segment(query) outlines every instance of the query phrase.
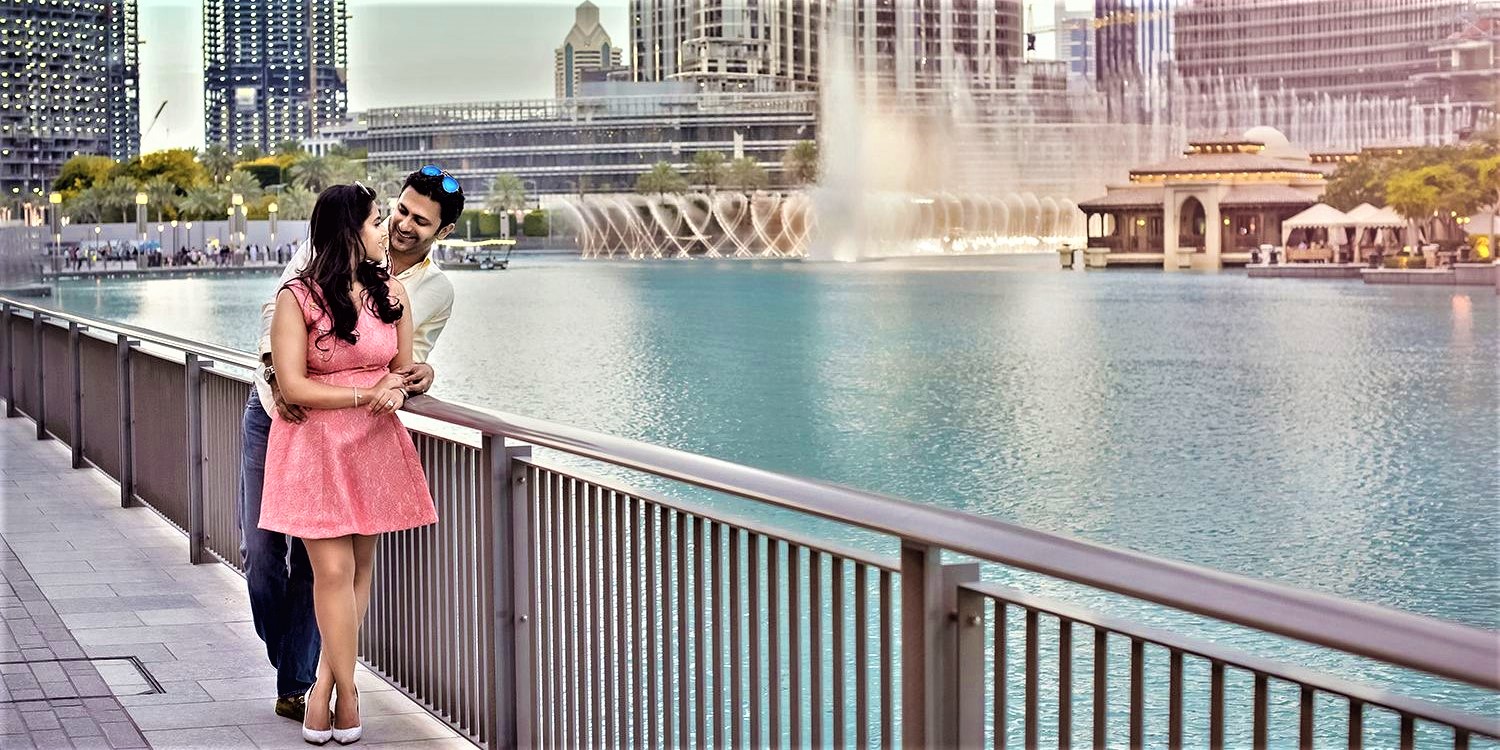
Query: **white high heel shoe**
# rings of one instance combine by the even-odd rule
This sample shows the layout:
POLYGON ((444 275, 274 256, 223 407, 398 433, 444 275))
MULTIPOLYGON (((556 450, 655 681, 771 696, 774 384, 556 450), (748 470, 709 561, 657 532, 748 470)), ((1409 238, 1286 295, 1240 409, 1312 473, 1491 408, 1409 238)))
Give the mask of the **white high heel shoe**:
MULTIPOLYGON (((302 737, 306 743, 320 746, 326 744, 329 740, 333 738, 335 733, 333 729, 318 730, 308 727, 307 723, 307 714, 305 711, 302 727, 302 737)), ((310 687, 304 696, 305 706, 310 704, 313 687, 310 687)), ((330 717, 330 727, 331 725, 331 715, 330 717)))
MULTIPOLYGON (((335 727, 331 729, 332 735, 332 739, 341 745, 348 745, 360 740, 362 736, 362 723, 350 728, 342 729, 335 727)), ((355 701, 358 702, 358 694, 355 690, 354 697, 355 701)))

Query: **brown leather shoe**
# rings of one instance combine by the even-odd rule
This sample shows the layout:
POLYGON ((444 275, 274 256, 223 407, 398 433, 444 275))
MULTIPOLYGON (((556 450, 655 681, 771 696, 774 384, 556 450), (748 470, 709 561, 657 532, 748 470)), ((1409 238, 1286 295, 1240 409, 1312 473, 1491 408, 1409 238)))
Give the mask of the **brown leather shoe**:
POLYGON ((304 693, 291 696, 286 696, 277 699, 275 705, 275 714, 293 720, 299 723, 303 722, 305 713, 306 703, 304 693))

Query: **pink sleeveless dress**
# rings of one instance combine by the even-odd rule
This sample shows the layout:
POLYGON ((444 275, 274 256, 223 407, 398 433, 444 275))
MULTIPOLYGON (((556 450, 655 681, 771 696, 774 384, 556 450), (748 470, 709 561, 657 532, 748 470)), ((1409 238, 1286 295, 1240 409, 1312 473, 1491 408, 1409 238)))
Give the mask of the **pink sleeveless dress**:
MULTIPOLYGON (((285 421, 274 411, 267 450, 259 527, 307 539, 333 538, 352 534, 372 535, 433 524, 438 517, 410 435, 395 414, 371 416, 366 402, 354 409, 352 392, 348 409, 306 409, 307 420, 299 425, 285 421)), ((396 325, 383 323, 368 306, 361 306, 354 346, 331 335, 319 342, 317 337, 332 324, 298 280, 289 286, 297 299, 308 327, 307 374, 316 382, 348 388, 370 388, 385 375, 398 347, 396 325)))

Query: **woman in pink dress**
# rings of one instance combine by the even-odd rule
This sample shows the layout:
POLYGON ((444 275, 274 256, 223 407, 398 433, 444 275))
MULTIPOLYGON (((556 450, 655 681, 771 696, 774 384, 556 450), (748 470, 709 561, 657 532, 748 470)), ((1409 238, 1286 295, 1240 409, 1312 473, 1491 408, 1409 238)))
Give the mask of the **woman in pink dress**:
POLYGON ((308 268, 279 291, 271 331, 272 360, 284 400, 303 407, 307 417, 295 423, 273 414, 259 527, 303 538, 314 573, 314 605, 322 646, 316 682, 307 692, 303 736, 309 743, 353 743, 362 733, 354 675, 358 632, 369 605, 375 551, 379 534, 436 523, 435 509, 412 440, 396 414, 407 398, 396 370, 412 363, 412 324, 406 290, 385 271, 387 235, 372 190, 358 184, 333 186, 322 192, 311 215, 310 231, 314 254, 308 268))

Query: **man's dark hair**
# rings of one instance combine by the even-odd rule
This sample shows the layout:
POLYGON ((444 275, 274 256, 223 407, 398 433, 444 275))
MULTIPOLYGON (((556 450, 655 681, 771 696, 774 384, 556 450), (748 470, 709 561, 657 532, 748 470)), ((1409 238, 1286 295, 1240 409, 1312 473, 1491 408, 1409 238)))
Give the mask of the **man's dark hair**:
POLYGON ((465 200, 462 188, 451 194, 444 190, 442 184, 444 177, 440 175, 434 176, 425 175, 419 170, 411 173, 406 179, 403 185, 403 191, 408 188, 437 202, 440 207, 440 227, 456 223, 464 208, 465 200))

